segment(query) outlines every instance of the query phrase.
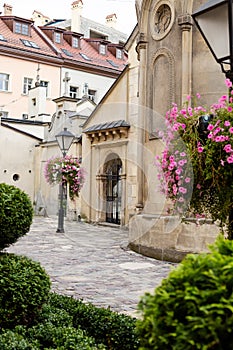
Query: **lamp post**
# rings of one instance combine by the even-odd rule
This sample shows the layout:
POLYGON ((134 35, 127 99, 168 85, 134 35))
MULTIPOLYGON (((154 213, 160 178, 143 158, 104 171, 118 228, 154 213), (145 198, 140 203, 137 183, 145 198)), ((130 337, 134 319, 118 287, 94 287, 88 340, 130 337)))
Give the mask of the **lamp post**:
MULTIPOLYGON (((215 59, 220 65, 222 71, 229 80, 233 83, 233 0, 209 0, 196 11, 192 15, 194 21, 201 34, 209 48, 215 59)), ((228 238, 233 239, 233 207, 232 203, 229 212, 229 231, 228 238)))
MULTIPOLYGON (((66 129, 68 128, 64 128, 64 130, 59 133, 60 134, 55 135, 58 145, 63 155, 63 157, 65 157, 75 137, 71 132, 66 129)), ((63 200, 64 188, 62 180, 61 181, 59 185, 59 193, 60 201, 58 217, 58 227, 56 232, 60 232, 63 233, 64 231, 64 215, 63 200)))

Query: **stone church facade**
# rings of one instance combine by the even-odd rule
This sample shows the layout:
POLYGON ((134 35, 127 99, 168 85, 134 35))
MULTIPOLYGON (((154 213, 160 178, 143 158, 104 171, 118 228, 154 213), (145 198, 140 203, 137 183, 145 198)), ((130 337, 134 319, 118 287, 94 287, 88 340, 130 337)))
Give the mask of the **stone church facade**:
POLYGON ((138 23, 126 45, 129 53, 129 65, 108 92, 97 108, 83 126, 83 163, 87 170, 87 180, 82 193, 81 214, 92 222, 106 222, 129 227, 129 245, 134 250, 156 258, 178 261, 188 252, 197 252, 205 250, 208 243, 212 243, 218 231, 216 226, 207 222, 197 227, 191 220, 188 226, 175 217, 166 215, 167 201, 158 191, 158 184, 154 162, 156 154, 160 154, 163 146, 157 132, 164 128, 164 117, 167 110, 171 108, 173 102, 180 106, 191 96, 197 93, 201 95, 200 104, 210 104, 218 100, 221 95, 226 92, 225 79, 218 65, 214 60, 192 20, 191 14, 205 1, 199 0, 136 0, 136 7, 138 23))

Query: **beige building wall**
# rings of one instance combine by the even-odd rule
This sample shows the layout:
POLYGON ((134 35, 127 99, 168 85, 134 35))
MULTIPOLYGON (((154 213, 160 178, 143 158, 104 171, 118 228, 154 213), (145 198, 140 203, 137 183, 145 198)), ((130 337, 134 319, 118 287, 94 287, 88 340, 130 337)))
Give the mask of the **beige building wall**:
POLYGON ((136 49, 136 36, 137 32, 136 29, 126 47, 128 51, 130 64, 110 89, 100 104, 92 114, 83 127, 84 131, 82 144, 83 164, 87 174, 86 182, 81 193, 81 215, 89 221, 96 222, 105 222, 107 205, 106 198, 106 165, 109 160, 119 158, 122 163, 121 178, 121 183, 120 224, 123 226, 128 226, 129 218, 135 214, 135 210, 137 198, 137 154, 138 142, 137 138, 138 122, 138 63, 136 49), (121 132, 119 128, 108 130, 104 129, 98 133, 87 135, 84 130, 99 124, 112 123, 122 120, 124 120, 130 127, 121 132))
POLYGON ((35 196, 34 179, 35 179, 37 168, 36 170, 35 164, 36 150, 35 145, 39 140, 30 136, 25 135, 24 133, 16 132, 10 128, 5 126, 0 125, 0 147, 2 151, 0 153, 0 162, 1 166, 0 177, 0 181, 18 187, 27 193, 30 197, 33 203, 35 196), (9 159, 11 160, 9 163, 9 159))

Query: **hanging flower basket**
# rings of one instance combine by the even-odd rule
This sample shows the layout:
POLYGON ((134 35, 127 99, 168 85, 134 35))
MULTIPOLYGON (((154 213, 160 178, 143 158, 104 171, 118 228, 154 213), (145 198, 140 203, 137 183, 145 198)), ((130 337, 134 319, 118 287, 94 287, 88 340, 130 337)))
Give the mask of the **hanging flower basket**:
MULTIPOLYGON (((174 213, 185 216, 187 212, 198 217, 209 216, 215 221, 218 219, 221 225, 226 224, 228 229, 232 231, 233 195, 233 100, 231 94, 230 98, 225 95, 221 97, 217 103, 208 108, 200 106, 194 108, 190 107, 190 97, 184 108, 180 109, 174 104, 172 109, 166 113, 166 131, 160 133, 165 145, 165 148, 161 155, 156 157, 156 165, 158 169, 158 177, 160 181, 160 189, 172 203, 172 209, 174 213)), ((232 86, 231 82, 227 79, 226 84, 229 89, 232 86)), ((196 97, 200 98, 199 93, 196 97)))
POLYGON ((53 157, 48 160, 47 161, 44 168, 44 175, 47 182, 51 185, 53 185, 61 183, 69 185, 69 196, 71 200, 73 200, 80 195, 79 193, 84 183, 85 179, 85 173, 84 169, 80 167, 80 163, 78 159, 72 156, 67 155, 64 157, 53 157))

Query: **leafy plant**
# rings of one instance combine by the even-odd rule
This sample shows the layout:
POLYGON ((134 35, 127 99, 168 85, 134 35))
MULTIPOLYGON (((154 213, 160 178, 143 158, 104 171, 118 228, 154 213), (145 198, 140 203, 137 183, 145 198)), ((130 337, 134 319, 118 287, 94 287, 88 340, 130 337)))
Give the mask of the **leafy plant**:
POLYGON ((40 313, 42 305, 46 302, 50 288, 50 281, 49 277, 39 263, 33 261, 26 257, 21 256, 17 256, 13 254, 6 254, 2 253, 0 256, 0 316, 1 314, 0 323, 0 327, 12 328, 18 324, 31 324, 35 318, 40 313))
POLYGON ((0 336, 0 349, 3 350, 16 350, 14 349, 21 350, 33 350, 40 349, 39 344, 37 341, 31 342, 33 341, 28 340, 22 335, 17 333, 17 332, 9 330, 4 330, 0 336))
POLYGON ((64 184, 69 184, 69 195, 72 201, 75 197, 75 196, 79 197, 79 193, 84 183, 85 179, 84 169, 80 167, 80 163, 78 159, 71 156, 67 155, 64 157, 53 157, 46 162, 44 170, 45 180, 51 185, 58 184, 62 182, 64 184))
POLYGON ((91 304, 86 304, 80 300, 75 299, 71 297, 59 295, 55 293, 49 293, 49 297, 46 303, 41 307, 41 311, 34 320, 33 325, 18 325, 11 330, 7 329, 0 329, 0 349, 6 349, 11 340, 13 345, 9 349, 35 349, 84 350, 116 350, 121 349, 125 350, 138 349, 139 343, 136 331, 136 320, 128 316, 114 312, 109 309, 99 308, 91 304))
POLYGON ((158 349, 175 350, 189 350, 198 349, 205 350, 209 349, 218 350, 229 350, 233 349, 233 274, 233 241, 224 240, 221 236, 211 248, 211 253, 205 253, 197 255, 188 255, 184 261, 174 270, 170 274, 155 291, 153 295, 148 293, 144 295, 139 304, 142 320, 138 321, 137 325, 140 336, 141 344, 140 350, 158 349))
MULTIPOLYGON (((189 101, 181 110, 174 104, 172 109, 166 113, 166 132, 160 132, 165 144, 165 148, 161 156, 157 157, 156 162, 159 172, 159 179, 161 182, 161 190, 172 202, 173 212, 185 217, 186 213, 197 216, 210 216, 213 221, 219 221, 221 227, 227 224, 228 238, 233 238, 233 184, 232 180, 233 174, 233 109, 232 96, 227 103, 228 98, 225 94, 219 101, 208 109, 201 106, 191 108, 189 101)), ((227 79, 226 83, 228 87, 232 86, 231 82, 227 79)))
POLYGON ((136 320, 132 317, 114 312, 109 309, 99 308, 91 304, 86 304, 78 300, 71 298, 54 294, 51 298, 50 305, 61 308, 73 315, 73 327, 78 328, 85 329, 88 335, 94 337, 97 343, 103 343, 108 349, 121 350, 129 350, 138 349, 139 342, 138 341, 138 337, 136 331, 136 320))
POLYGON ((0 185, 0 250, 1 250, 16 242, 18 238, 24 235, 29 231, 33 216, 33 209, 32 204, 29 197, 25 192, 14 186, 2 183, 0 185))

